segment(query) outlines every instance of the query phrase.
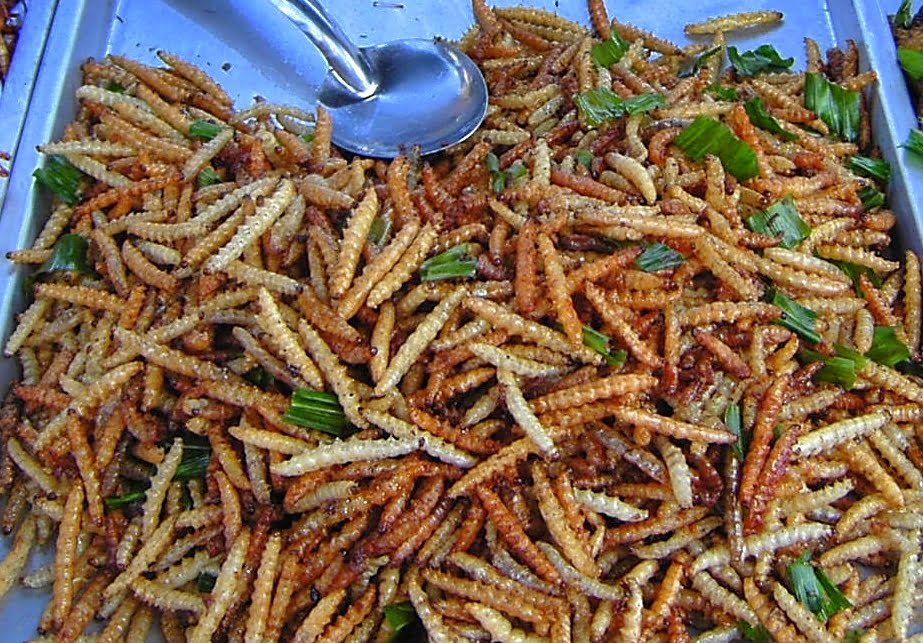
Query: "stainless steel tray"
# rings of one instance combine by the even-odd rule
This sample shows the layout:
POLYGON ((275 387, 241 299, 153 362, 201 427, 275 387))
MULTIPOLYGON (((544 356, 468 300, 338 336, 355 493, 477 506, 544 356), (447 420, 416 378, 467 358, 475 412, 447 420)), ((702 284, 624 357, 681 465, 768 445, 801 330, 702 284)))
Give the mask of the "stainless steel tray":
MULTIPOLYGON (((21 3, 25 8, 18 39, 11 62, 9 72, 0 89, 0 151, 7 152, 14 156, 25 119, 35 80, 56 6, 58 0, 34 0, 21 3)), ((6 180, 0 178, 0 207, 2 205, 8 184, 6 180)))
MULTIPOLYGON (((206 69, 230 92, 239 106, 247 106, 255 94, 274 100, 311 105, 325 68, 301 34, 262 0, 69 0, 59 3, 31 97, 0 218, 0 253, 30 245, 47 211, 47 201, 33 191, 31 173, 41 160, 34 146, 57 137, 77 110, 73 94, 79 82, 81 61, 115 52, 153 63, 158 49, 171 50, 206 69)), ((862 50, 862 65, 877 68, 882 77, 872 99, 874 131, 885 157, 896 166, 889 197, 899 217, 902 244, 923 251, 919 218, 923 204, 923 165, 894 147, 904 141, 912 122, 883 13, 874 0, 759 0, 746 3, 746 9, 777 9, 786 12, 785 23, 769 31, 749 31, 732 39, 735 45, 748 49, 770 41, 786 56, 796 56, 796 66, 804 67, 804 36, 812 36, 824 49, 854 39, 862 50)), ((371 45, 397 37, 460 37, 474 21, 468 0, 329 0, 330 10, 357 42, 371 45)), ((689 41, 682 33, 684 23, 742 9, 739 0, 650 0, 618 3, 608 2, 613 15, 681 43, 689 41)), ((21 641, 32 637, 48 595, 20 590, 0 604, 0 639, 21 641)), ((24 308, 23 273, 7 264, 0 267, 0 339, 8 335, 15 313, 24 308)), ((585 24, 589 23, 585 0, 499 0, 500 5, 526 4, 549 9, 585 24)), ((11 360, 0 360, 0 391, 6 391, 17 367, 11 360)), ((9 547, 9 540, 1 540, 0 554, 9 547)))

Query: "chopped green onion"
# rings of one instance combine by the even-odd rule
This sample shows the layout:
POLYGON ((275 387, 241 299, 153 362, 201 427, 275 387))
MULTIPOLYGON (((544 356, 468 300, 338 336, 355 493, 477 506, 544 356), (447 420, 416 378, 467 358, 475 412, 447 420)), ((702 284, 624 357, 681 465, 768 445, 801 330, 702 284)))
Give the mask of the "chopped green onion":
POLYGON ((885 194, 871 186, 866 186, 860 190, 858 194, 862 202, 864 208, 866 212, 871 212, 885 206, 886 200, 885 194))
POLYGON ((685 258, 682 254, 665 244, 658 242, 648 246, 640 256, 638 256, 634 263, 637 268, 646 272, 656 272, 677 267, 685 262, 685 258))
POLYGON ((107 82, 105 88, 106 90, 114 93, 123 94, 126 90, 126 88, 118 82, 113 80, 107 82))
POLYGON ((630 43, 620 36, 618 32, 613 29, 610 38, 604 42, 593 45, 591 49, 591 56, 596 63, 601 66, 607 68, 616 63, 623 57, 630 47, 630 43))
POLYGON ((793 248, 810 235, 811 228, 803 219, 798 211, 792 196, 789 194, 766 209, 746 218, 747 227, 756 232, 763 234, 780 238, 781 245, 786 248, 793 248))
POLYGON ((387 237, 390 232, 392 225, 392 221, 390 217, 386 216, 378 216, 373 221, 367 237, 368 241, 374 245, 379 246, 387 237))
POLYGON ((245 373, 244 378, 260 388, 265 390, 272 387, 275 382, 275 378, 262 367, 258 366, 245 373))
POLYGON ((600 88, 587 91, 576 95, 573 100, 577 106, 581 116, 588 126, 595 127, 607 121, 628 115, 632 115, 649 111, 665 105, 667 101, 663 95, 654 93, 643 94, 626 99, 606 88, 600 88))
POLYGON ((507 180, 508 184, 515 184, 518 180, 528 176, 529 172, 528 168, 521 161, 517 160, 510 167, 507 171, 507 180))
POLYGON ((486 157, 485 162, 488 169, 491 173, 496 173, 501 171, 500 166, 500 162, 498 157, 494 152, 489 152, 486 157))
POLYGON ((913 153, 923 158, 923 132, 919 129, 911 129, 908 139, 903 146, 913 153))
POLYGON ((420 268, 420 277, 422 281, 434 281, 461 277, 470 278, 476 274, 477 264, 477 259, 469 255, 470 245, 465 242, 450 249, 423 262, 420 268))
POLYGON ((84 175, 65 158, 61 156, 52 156, 47 159, 45 167, 37 169, 32 173, 37 182, 51 190, 56 195, 67 205, 74 206, 79 202, 81 194, 81 181, 84 175))
POLYGON ((848 90, 830 81, 822 74, 810 72, 805 76, 805 106, 816 113, 821 120, 828 125, 833 133, 848 141, 853 141, 857 140, 860 117, 861 96, 859 92, 848 90))
POLYGON ((627 352, 623 350, 610 351, 609 346, 612 338, 584 324, 583 329, 583 344, 587 347, 603 356, 609 366, 618 367, 623 365, 627 359, 627 352))
POLYGON ((707 61, 721 51, 721 46, 715 46, 703 52, 685 64, 678 74, 678 77, 683 78, 696 75, 704 66, 707 61))
POLYGON ((873 361, 888 367, 893 367, 900 362, 907 360, 911 354, 909 348, 897 337, 895 328, 890 326, 875 326, 871 348, 866 352, 865 356, 873 361))
POLYGON ((883 184, 887 184, 890 178, 891 170, 890 164, 886 160, 872 158, 860 155, 853 155, 848 160, 849 168, 858 174, 875 179, 883 184))
POLYGON ((107 497, 104 502, 107 508, 114 509, 120 508, 130 504, 144 500, 146 496, 145 490, 136 490, 120 495, 107 497))
POLYGON ((222 182, 221 178, 211 166, 206 166, 199 174, 197 178, 198 187, 206 187, 210 185, 218 184, 222 182))
POLYGON ((728 47, 728 58, 740 76, 754 76, 760 73, 783 72, 787 71, 794 63, 794 57, 783 59, 772 45, 764 44, 753 50, 740 54, 735 46, 728 47))
POLYGON ((189 128, 189 136, 206 140, 211 140, 220 133, 223 128, 218 124, 205 120, 200 119, 193 122, 189 128))
POLYGON ((816 567, 809 562, 812 552, 809 550, 789 565, 788 569, 790 581, 796 598, 815 614, 820 621, 826 622, 829 617, 844 609, 852 606, 850 602, 837 587, 826 576, 822 569, 816 567))
POLYGON ((284 415, 285 420, 296 425, 321 431, 339 437, 346 437, 348 434, 345 414, 335 394, 304 389, 296 389, 292 396, 290 404, 284 415))
POLYGON ((740 621, 737 625, 738 630, 744 639, 752 643, 773 643, 773 639, 771 635, 765 627, 761 625, 754 626, 745 621, 740 621))
POLYGON ((751 122, 756 126, 772 133, 777 134, 786 140, 791 141, 798 139, 797 135, 784 129, 778 120, 769 113, 761 97, 755 97, 745 102, 745 109, 751 122))
POLYGON ((577 151, 576 156, 576 161, 581 165, 589 169, 591 165, 594 158, 593 154, 588 149, 582 148, 577 151))
POLYGON ((894 19, 895 26, 905 29, 911 28, 913 21, 912 4, 912 0, 902 0, 894 19))
POLYGON ((744 433, 742 429, 742 418, 739 404, 735 403, 730 405, 726 408, 724 416, 724 422, 730 431, 737 436, 737 440, 733 445, 733 452, 739 461, 743 463, 748 447, 748 438, 744 433))
POLYGON ((758 175, 759 171, 756 153, 724 124, 709 116, 698 116, 674 141, 693 161, 700 161, 708 154, 713 154, 719 157, 726 170, 742 181, 758 175))
POLYGON ((822 338, 816 329, 817 313, 799 304, 778 290, 772 289, 769 294, 769 302, 782 310, 783 316, 776 323, 790 329, 809 341, 816 343, 820 342, 822 338))
POLYGON ((707 91, 722 101, 737 101, 739 98, 739 93, 737 89, 733 87, 727 87, 715 84, 706 89, 707 91))
POLYGON ((307 133, 306 133, 301 136, 302 140, 306 143, 311 143, 315 140, 315 136, 314 132, 309 132, 307 133))
POLYGON ((203 572, 198 575, 196 584, 198 592, 203 593, 209 593, 213 590, 218 576, 204 572, 203 572))

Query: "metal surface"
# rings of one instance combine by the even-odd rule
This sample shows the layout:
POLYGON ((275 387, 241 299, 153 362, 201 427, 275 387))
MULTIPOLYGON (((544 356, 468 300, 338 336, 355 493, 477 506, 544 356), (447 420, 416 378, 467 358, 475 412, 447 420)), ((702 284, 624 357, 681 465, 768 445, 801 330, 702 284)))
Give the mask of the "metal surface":
MULTIPOLYGON (((48 210, 48 200, 33 192, 31 173, 41 160, 34 145, 57 138, 77 111, 73 94, 80 81, 79 64, 85 59, 115 52, 155 64, 157 48, 167 48, 200 65, 225 87, 240 106, 247 106, 255 94, 271 100, 312 106, 327 70, 323 62, 304 59, 304 36, 275 9, 252 0, 68 0, 59 4, 32 94, 0 218, 0 253, 30 245, 48 210)), ((914 122, 882 10, 874 0, 760 0, 746 3, 747 10, 778 9, 786 13, 785 23, 772 30, 752 30, 730 38, 730 44, 749 49, 769 41, 785 56, 796 56, 796 67, 804 67, 804 36, 812 36, 823 49, 854 39, 862 51, 862 65, 876 68, 882 78, 871 99, 874 133, 886 158, 896 166, 889 196, 899 218, 900 242, 918 251, 922 250, 919 217, 923 201, 923 165, 895 147, 903 142, 914 122)), ((365 47, 400 38, 459 38, 473 21, 468 0, 324 0, 332 14, 353 41, 365 47)), ((740 0, 649 0, 630 2, 607 2, 618 18, 680 42, 689 42, 682 32, 684 23, 741 10, 740 0)), ((32 637, 49 594, 19 589, 0 603, 0 639, 21 641, 32 637)), ((0 338, 7 338, 16 313, 24 308, 23 272, 4 263, 0 270, 0 338)), ((589 24, 585 0, 497 0, 500 5, 528 4, 554 10, 566 17, 589 24)), ((0 391, 5 392, 16 371, 12 360, 0 360, 0 391)), ((9 548, 9 539, 0 540, 0 556, 9 548)), ((49 0, 33 0, 34 6, 54 4, 49 0)), ((897 0, 880 0, 894 6, 897 0)), ((22 101, 18 114, 26 112, 22 101)))
MULTIPOLYGON (((17 44, 13 54, 8 74, 0 87, 0 151, 7 152, 15 156, 19 139, 21 134, 36 75, 49 31, 57 0, 33 0, 19 3, 24 9, 17 44)), ((0 178, 0 208, 3 203, 8 184, 6 180, 0 178)))
POLYGON ((339 26, 315 0, 270 0, 320 51, 331 68, 318 94, 318 101, 332 111, 334 123, 333 140, 340 147, 366 156, 392 158, 413 146, 419 146, 423 154, 434 153, 464 140, 474 132, 486 115, 488 99, 486 82, 476 64, 457 48, 431 39, 402 39, 359 49, 350 42, 339 26))
POLYGON ((379 88, 378 73, 368 56, 350 41, 337 23, 333 21, 317 0, 268 0, 308 37, 322 54, 331 68, 331 76, 344 86, 348 93, 364 99, 370 96, 379 88))

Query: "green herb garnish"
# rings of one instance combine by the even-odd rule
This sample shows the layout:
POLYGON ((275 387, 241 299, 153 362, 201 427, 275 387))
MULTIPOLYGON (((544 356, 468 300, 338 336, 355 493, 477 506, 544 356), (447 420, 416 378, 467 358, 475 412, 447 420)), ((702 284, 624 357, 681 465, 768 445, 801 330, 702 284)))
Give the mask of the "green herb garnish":
POLYGON ((591 167, 592 162, 594 158, 593 154, 588 149, 582 148, 577 151, 576 156, 576 161, 588 169, 591 167))
POLYGON ((104 501, 107 508, 112 509, 117 509, 144 500, 146 496, 146 490, 136 490, 120 495, 107 497, 104 501))
POLYGON ((811 350, 804 350, 801 354, 803 361, 808 362, 822 361, 824 365, 816 376, 818 381, 826 382, 841 386, 848 391, 855 385, 858 372, 866 365, 867 361, 860 353, 838 344, 834 346, 837 355, 831 356, 811 350))
POLYGON ((321 431, 342 438, 348 435, 346 418, 336 394, 305 389, 296 389, 292 396, 290 404, 284 415, 285 420, 296 425, 321 431))
POLYGON ((126 88, 118 82, 113 80, 109 80, 105 86, 105 90, 115 93, 122 94, 126 92, 126 88))
POLYGON ((714 154, 721 160, 726 170, 742 181, 758 175, 759 171, 756 152, 740 139, 725 125, 714 118, 707 116, 698 116, 674 141, 693 161, 700 161, 708 154, 714 154))
POLYGON ((773 643, 773 639, 770 633, 761 625, 754 626, 744 620, 737 623, 737 628, 745 640, 755 643, 773 643))
POLYGON ((367 237, 368 241, 374 245, 380 246, 387 237, 390 232, 392 225, 391 217, 386 216, 378 216, 373 221, 367 237))
POLYGON ((839 268, 852 280, 857 293, 861 295, 860 275, 866 275, 875 287, 879 287, 883 284, 879 275, 872 269, 866 266, 862 266, 846 261, 828 260, 839 268))
POLYGON ((899 363, 909 359, 911 353, 908 347, 897 337, 895 328, 890 326, 875 326, 871 348, 866 352, 865 356, 873 361, 888 367, 893 367, 899 363))
POLYGON ((772 45, 764 44, 753 50, 740 53, 735 46, 728 47, 728 59, 740 76, 752 76, 762 73, 785 72, 793 65, 794 61, 793 57, 783 59, 772 45))
POLYGON ((262 367, 258 366, 245 373, 244 378, 255 385, 264 390, 271 388, 275 383, 275 378, 262 367))
POLYGON ((196 585, 198 592, 203 593, 209 593, 213 590, 218 576, 204 572, 198 575, 196 585))
POLYGON ((800 215, 791 195, 786 195, 782 200, 778 201, 765 210, 746 218, 746 226, 756 232, 770 236, 779 237, 781 245, 786 248, 793 248, 810 235, 811 228, 800 215))
POLYGON ((59 272, 69 272, 95 276, 95 273, 88 261, 88 242, 82 235, 70 233, 60 236, 54 246, 51 257, 32 276, 33 280, 38 275, 59 272))
POLYGON ((406 601, 399 603, 394 603, 383 607, 384 614, 388 624, 393 631, 388 643, 408 643, 412 641, 425 640, 425 630, 411 602, 406 601))
POLYGON ((461 277, 468 278, 472 277, 476 274, 477 264, 477 259, 469 254, 470 250, 470 243, 461 243, 450 249, 423 262, 420 268, 420 277, 422 281, 432 281, 450 279, 461 277))
POLYGON ((630 43, 622 37, 613 28, 610 38, 604 42, 593 45, 591 49, 591 56, 596 63, 601 66, 607 68, 616 63, 623 57, 630 47, 630 43))
POLYGON ((745 102, 745 109, 751 122, 756 126, 772 133, 777 134, 786 140, 792 141, 798 138, 795 134, 784 129, 778 120, 769 113, 761 97, 756 97, 745 102))
POLYGON ((923 159, 923 131, 920 129, 912 129, 910 132, 907 140, 903 146, 913 153, 923 159))
POLYGON ((912 4, 912 0, 902 0, 898 10, 894 18, 895 25, 900 28, 907 29, 911 28, 913 21, 912 4))
POLYGON ((606 87, 587 91, 576 95, 574 101, 584 122, 591 127, 596 127, 604 122, 625 116, 647 112, 667 104, 664 95, 654 93, 642 94, 628 99, 624 99, 606 87))
POLYGON ((314 141, 315 137, 315 133, 313 132, 309 132, 301 135, 301 139, 306 143, 311 143, 314 141))
POLYGON ((737 440, 733 445, 733 451, 735 455, 740 462, 744 462, 748 446, 748 436, 745 435, 742 428, 742 419, 739 404, 736 403, 728 405, 725 411, 724 418, 725 424, 731 432, 737 436, 737 440))
POLYGON ((716 46, 704 51, 685 64, 678 74, 678 77, 683 78, 696 75, 706 64, 710 58, 720 53, 722 47, 716 46))
POLYGON ((871 212, 886 205, 886 197, 882 192, 871 186, 866 186, 860 190, 858 194, 862 202, 864 208, 866 212, 871 212))
POLYGON ((603 356, 609 366, 616 367, 622 366, 627 359, 627 352, 623 350, 610 351, 609 346, 612 338, 584 324, 583 329, 583 344, 587 347, 603 356))
POLYGON ((769 302, 782 310, 783 315, 776 323, 790 329, 809 341, 816 343, 820 342, 822 338, 816 329, 817 313, 799 304, 781 292, 772 288, 769 293, 769 302))
POLYGON ((810 563, 812 552, 809 550, 789 565, 788 569, 790 581, 796 598, 818 617, 819 621, 826 622, 829 617, 844 609, 851 607, 851 603, 843 594, 826 576, 823 570, 810 563))
POLYGON ((201 479, 205 477, 208 466, 211 459, 211 451, 210 447, 199 447, 184 444, 182 459, 178 467, 174 476, 174 480, 184 480, 201 479))
POLYGON ((674 268, 684 263, 686 259, 682 254, 665 244, 658 242, 648 246, 640 256, 638 256, 634 263, 637 268, 646 272, 655 272, 674 268))
POLYGON ((197 178, 197 183, 200 188, 221 183, 222 179, 211 166, 206 166, 199 174, 197 178))
POLYGON ((81 183, 84 176, 82 172, 75 167, 65 158, 55 155, 48 158, 44 167, 36 169, 32 174, 36 181, 50 190, 67 205, 74 206, 79 202, 81 194, 81 183))
POLYGON ((805 106, 816 113, 821 120, 828 125, 831 132, 848 141, 853 141, 857 140, 860 117, 861 94, 857 91, 847 90, 818 73, 808 72, 805 78, 805 106))
POLYGON ((706 89, 707 91, 722 101, 735 101, 739 100, 739 93, 737 89, 733 87, 726 87, 716 84, 715 84, 706 89))
POLYGON ((189 128, 189 135, 192 137, 199 138, 205 140, 211 140, 220 133, 223 128, 219 125, 210 121, 200 119, 193 122, 189 128))
POLYGON ((528 176, 528 169, 522 162, 517 160, 505 171, 501 170, 499 158, 492 152, 486 156, 485 162, 491 175, 491 188, 494 192, 499 193, 503 191, 507 186, 515 184, 518 180, 528 176))
POLYGON ((853 155, 848 160, 848 165, 850 169, 860 175, 872 178, 885 185, 889 182, 891 171, 890 165, 887 161, 860 155, 853 155))

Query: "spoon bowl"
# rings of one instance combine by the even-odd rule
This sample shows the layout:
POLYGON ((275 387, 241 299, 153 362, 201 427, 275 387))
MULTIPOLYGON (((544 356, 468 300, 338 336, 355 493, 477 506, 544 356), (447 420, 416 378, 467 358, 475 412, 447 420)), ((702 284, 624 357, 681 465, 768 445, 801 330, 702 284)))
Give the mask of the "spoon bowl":
POLYGON ((474 132, 486 115, 488 98, 486 83, 480 71, 472 60, 456 48, 444 42, 422 39, 411 39, 391 42, 362 49, 371 66, 377 73, 378 87, 368 98, 359 99, 345 91, 338 79, 330 73, 321 88, 318 101, 330 110, 334 125, 333 140, 337 146, 365 156, 392 158, 413 146, 419 146, 423 155, 433 153, 462 141, 474 132))
POLYGON ((269 0, 311 40, 331 66, 318 94, 318 101, 330 111, 333 121, 333 142, 343 149, 370 157, 391 158, 418 145, 422 154, 430 154, 442 150, 466 139, 476 130, 487 114, 488 94, 485 80, 474 62, 457 48, 439 40, 415 39, 401 40, 360 49, 353 44, 317 0, 269 0))

